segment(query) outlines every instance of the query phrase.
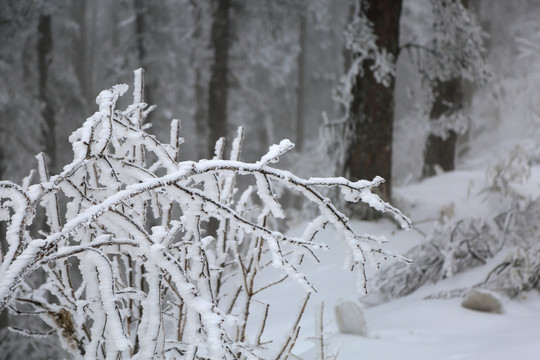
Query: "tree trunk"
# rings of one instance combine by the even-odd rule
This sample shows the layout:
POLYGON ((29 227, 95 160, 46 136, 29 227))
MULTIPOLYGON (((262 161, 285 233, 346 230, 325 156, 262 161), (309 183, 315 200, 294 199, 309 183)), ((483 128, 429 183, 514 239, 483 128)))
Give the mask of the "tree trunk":
POLYGON ((195 123, 195 129, 197 136, 196 142, 197 140, 198 157, 202 158, 206 156, 206 152, 207 146, 206 141, 207 133, 205 125, 205 121, 207 112, 206 110, 205 93, 205 89, 203 85, 203 82, 201 73, 201 69, 197 67, 195 71, 195 105, 196 107, 194 115, 195 123))
MULTIPOLYGON (((424 158, 423 177, 429 177, 435 175, 438 169, 446 171, 451 171, 455 169, 456 148, 458 137, 454 131, 449 131, 448 136, 444 138, 431 134, 428 137, 425 150, 424 158)), ((464 106, 465 100, 464 86, 461 77, 457 77, 446 81, 439 81, 434 85, 435 99, 430 112, 430 119, 436 121, 441 115, 450 115, 458 111, 464 106)), ((460 0, 462 4, 465 8, 469 8, 469 0, 460 0)))
POLYGON ((228 62, 230 42, 230 21, 229 16, 230 4, 230 0, 215 0, 214 5, 218 4, 214 10, 211 32, 211 41, 214 51, 214 57, 211 69, 208 100, 209 156, 213 156, 215 142, 221 137, 227 136, 227 110, 228 88, 228 62))
MULTIPOLYGON (((481 8, 481 0, 462 0, 462 4, 467 7, 471 14, 475 15, 483 31, 488 35, 483 38, 483 44, 486 51, 486 55, 490 53, 491 41, 491 19, 482 19, 481 8)), ((473 81, 462 79, 463 103, 463 108, 470 108, 474 95, 478 89, 478 85, 473 81)), ((457 137, 456 144, 456 158, 467 155, 470 149, 471 139, 470 127, 465 132, 457 137)))
MULTIPOLYGON (((378 175, 387 180, 378 190, 383 199, 389 200, 391 196, 392 158, 392 145, 394 110, 394 92, 395 82, 392 78, 387 87, 376 80, 370 67, 374 64, 371 59, 363 63, 363 74, 357 74, 356 83, 352 90, 353 97, 350 108, 350 120, 354 126, 355 137, 347 149, 345 164, 345 174, 353 180, 364 179, 372 179, 378 175)), ((369 0, 367 9, 364 1, 360 0, 360 10, 364 10, 367 17, 373 25, 373 30, 377 38, 378 47, 397 57, 399 41, 399 26, 402 0, 369 0)), ((374 212, 363 211, 357 215, 366 218, 374 217, 374 212)))
POLYGON ((56 160, 57 156, 55 128, 55 115, 48 91, 48 86, 49 70, 52 59, 51 55, 53 44, 52 38, 51 19, 51 15, 40 15, 38 27, 38 48, 37 46, 38 55, 39 97, 42 104, 42 108, 41 112, 43 119, 41 126, 42 137, 44 144, 44 151, 47 156, 47 165, 50 173, 54 174, 56 171, 56 160))
MULTIPOLYGON (((206 143, 208 136, 206 129, 207 119, 207 102, 205 82, 203 77, 204 65, 201 64, 201 59, 197 51, 191 51, 190 62, 191 67, 195 73, 194 93, 195 97, 195 111, 194 115, 195 125, 195 129, 197 137, 196 142, 198 157, 203 158, 207 156, 207 143, 206 143)), ((194 3, 194 24, 193 37, 196 43, 200 43, 204 41, 203 30, 203 10, 200 4, 194 3)))
POLYGON ((295 143, 297 151, 302 151, 304 146, 305 107, 305 80, 306 46, 306 17, 302 16, 300 21, 299 40, 300 51, 298 55, 298 60, 297 67, 298 73, 297 96, 296 123, 296 139, 295 143))
MULTIPOLYGON (((134 0, 135 16, 136 45, 137 48, 138 66, 146 70, 148 66, 147 51, 144 41, 145 37, 145 34, 147 30, 146 26, 147 24, 146 19, 148 11, 144 0, 134 0)), ((154 105, 150 89, 149 83, 150 82, 146 81, 144 89, 144 102, 150 105, 154 105)), ((145 122, 149 121, 148 117, 145 122)))
MULTIPOLYGON (((455 169, 455 158, 457 134, 453 131, 449 131, 448 136, 444 139, 433 134, 429 135, 427 140, 424 158, 423 176, 428 177, 436 174, 438 168, 448 172, 455 169)), ((455 78, 448 81, 440 82, 435 86, 436 97, 430 113, 430 118, 434 121, 438 119, 441 115, 449 115, 459 110, 463 103, 463 95, 461 79, 455 78)))
POLYGON ((118 2, 120 0, 113 0, 112 2, 111 13, 111 26, 112 30, 111 37, 112 44, 114 49, 118 48, 120 40, 119 39, 119 33, 118 29, 119 23, 119 14, 120 8, 118 2))
MULTIPOLYGON (((79 0, 73 2, 71 11, 74 22, 78 25, 78 32, 73 41, 73 62, 75 73, 79 83, 82 97, 83 97, 85 103, 85 107, 91 106, 94 103, 93 98, 91 80, 91 72, 89 66, 89 56, 87 47, 88 35, 88 31, 86 18, 87 0, 79 0)), ((84 109, 86 114, 88 109, 84 109)))
MULTIPOLYGON (((3 259, 4 253, 5 255, 8 249, 8 246, 6 238, 6 224, 3 220, 0 224, 0 259, 3 259)), ((3 336, 2 332, 9 326, 9 321, 8 312, 7 308, 0 312, 0 336, 3 336)), ((2 147, 3 143, 0 147, 0 179, 4 179, 5 164, 5 160, 4 151, 2 147)))

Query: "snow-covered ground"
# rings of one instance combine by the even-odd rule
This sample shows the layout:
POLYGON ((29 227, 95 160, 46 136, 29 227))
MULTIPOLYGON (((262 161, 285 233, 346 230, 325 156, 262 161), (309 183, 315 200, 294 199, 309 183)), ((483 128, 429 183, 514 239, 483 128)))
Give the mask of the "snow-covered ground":
MULTIPOLYGON (((362 294, 356 289, 354 275, 342 268, 344 249, 332 230, 324 230, 317 239, 331 246, 331 250, 320 255, 321 263, 307 262, 302 269, 314 284, 318 292, 312 296, 301 323, 301 332, 294 351, 304 360, 319 358, 314 343, 310 338, 315 335, 315 312, 324 300, 324 319, 327 344, 326 355, 333 355, 339 350, 338 359, 345 360, 367 359, 377 360, 390 359, 460 359, 483 360, 512 359, 529 360, 540 359, 540 294, 534 291, 513 300, 503 298, 503 314, 491 314, 469 310, 461 307, 462 298, 442 299, 426 299, 428 295, 474 285, 484 279, 488 271, 501 262, 506 254, 500 253, 484 266, 475 268, 435 284, 425 285, 411 295, 369 308, 364 308, 369 337, 339 334, 334 317, 334 306, 341 300, 358 300, 362 294)), ((493 211, 494 203, 480 191, 486 186, 485 171, 461 170, 441 175, 395 190, 398 206, 417 224, 412 231, 401 231, 389 220, 374 222, 355 222, 354 226, 362 232, 384 235, 389 239, 388 248, 397 254, 402 254, 412 247, 426 240, 425 234, 430 231, 442 208, 453 209, 455 216, 483 217, 493 211)), ((266 338, 278 338, 287 332, 305 294, 299 285, 292 281, 267 291, 264 297, 272 303, 266 338)), ((540 192, 540 168, 533 168, 528 183, 519 186, 519 192, 536 197, 540 192)), ((370 269, 368 277, 373 276, 375 269, 370 269)), ((279 348, 278 344, 271 344, 270 349, 279 348)))

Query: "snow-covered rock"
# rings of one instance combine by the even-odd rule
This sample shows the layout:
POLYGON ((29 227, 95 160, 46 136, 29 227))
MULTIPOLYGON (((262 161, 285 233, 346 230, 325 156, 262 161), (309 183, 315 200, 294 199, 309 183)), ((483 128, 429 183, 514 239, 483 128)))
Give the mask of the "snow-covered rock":
POLYGON ((473 288, 467 294, 465 299, 461 304, 462 307, 478 311, 501 314, 503 312, 503 308, 502 303, 499 297, 495 294, 489 291, 481 289, 477 289, 473 288))
POLYGON ((346 334, 352 334, 367 337, 368 333, 366 321, 362 308, 358 303, 349 300, 340 302, 335 306, 335 318, 337 326, 340 332, 346 334))

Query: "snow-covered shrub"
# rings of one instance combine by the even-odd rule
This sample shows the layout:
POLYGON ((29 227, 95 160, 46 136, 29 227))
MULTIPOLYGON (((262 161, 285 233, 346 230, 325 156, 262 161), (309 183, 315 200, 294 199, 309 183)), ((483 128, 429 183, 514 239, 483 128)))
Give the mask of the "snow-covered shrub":
POLYGON ((443 218, 435 227, 426 242, 413 248, 406 253, 407 257, 415 260, 411 266, 392 265, 380 271, 374 279, 374 286, 376 290, 362 300, 367 303, 375 303, 387 301, 393 298, 407 295, 413 292, 426 283, 434 283, 474 267, 484 264, 498 252, 503 241, 499 227, 495 221, 489 222, 482 219, 472 218, 466 218, 457 221, 443 218))
POLYGON ((523 292, 535 289, 540 290, 540 247, 537 245, 528 249, 522 248, 517 248, 508 255, 503 262, 494 267, 481 285, 484 288, 502 293, 511 298, 516 297, 523 292))
POLYGON ((497 193, 504 197, 520 197, 513 188, 513 184, 517 184, 522 183, 530 177, 531 169, 529 162, 529 158, 523 148, 518 145, 501 156, 488 168, 486 176, 487 177, 488 187, 483 191, 485 191, 491 194, 497 193))
POLYGON ((217 141, 214 159, 179 162, 180 121, 171 121, 170 144, 163 143, 145 131, 144 119, 152 108, 143 103, 142 71, 137 69, 133 104, 123 111, 114 109, 118 98, 127 91, 127 85, 117 85, 96 97, 100 109, 70 136, 74 154, 73 162, 65 166, 60 174, 49 176, 43 156, 39 156, 39 181, 27 178, 21 186, 8 181, 0 182, 1 220, 7 222, 7 251, 0 256, 0 311, 7 307, 12 313, 38 316, 46 325, 46 331, 53 332, 73 358, 141 359, 160 358, 212 359, 283 358, 290 354, 299 330, 298 317, 277 354, 264 354, 267 342, 279 339, 263 339, 269 306, 260 293, 288 278, 296 279, 309 293, 314 289, 298 267, 306 257, 316 258, 314 251, 327 246, 314 240, 319 229, 331 224, 349 248, 348 267, 357 270, 360 288, 366 289, 365 264, 375 265, 389 257, 408 261, 381 248, 382 238, 355 233, 348 220, 317 188, 335 187, 340 189, 346 200, 354 202, 362 201, 382 212, 388 212, 406 229, 410 222, 399 212, 370 191, 382 182, 381 178, 351 182, 343 178, 301 178, 270 165, 294 146, 287 139, 274 146, 255 163, 240 161, 243 131, 239 130, 228 159, 224 158, 224 140, 217 141), (301 238, 290 238, 269 225, 286 216, 273 191, 274 184, 282 184, 317 205, 320 213, 307 226, 301 238), (280 275, 265 284, 257 276, 269 266, 277 269, 280 275), (28 229, 40 213, 45 213, 47 225, 36 234, 28 229), (242 190, 237 187, 238 176, 253 178, 252 185, 242 190), (37 283, 30 275, 40 269, 47 279, 37 283))
POLYGON ((495 220, 503 227, 501 248, 507 248, 509 252, 503 261, 495 266, 486 277, 483 283, 479 284, 480 287, 501 293, 511 298, 516 297, 522 293, 534 289, 540 290, 540 247, 537 242, 540 237, 540 227, 537 222, 540 217, 540 199, 517 202, 511 210, 498 216, 495 220))
MULTIPOLYGON (((540 238, 540 226, 538 222, 540 215, 540 199, 526 200, 513 201, 510 210, 498 214, 490 220, 478 218, 466 218, 454 220, 443 217, 430 234, 426 242, 411 249, 405 256, 415 260, 412 266, 404 266, 399 263, 393 264, 379 272, 373 280, 376 290, 363 299, 364 303, 371 304, 387 301, 393 298, 408 295, 426 283, 434 283, 477 266, 487 264, 490 259, 503 250, 511 252, 504 261, 494 267, 484 281, 476 286, 501 293, 514 298, 524 291, 532 289, 540 289, 540 247, 536 244, 540 238)), ((452 294, 446 293, 434 297, 460 296, 464 295, 463 289, 457 289, 452 294)))

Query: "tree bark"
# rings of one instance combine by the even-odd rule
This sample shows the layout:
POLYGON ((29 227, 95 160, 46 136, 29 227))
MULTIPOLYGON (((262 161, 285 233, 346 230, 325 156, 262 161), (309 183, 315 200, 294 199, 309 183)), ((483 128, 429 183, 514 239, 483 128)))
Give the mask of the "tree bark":
MULTIPOLYGON (((392 145, 394 110, 394 92, 395 82, 392 78, 387 87, 376 80, 371 69, 374 61, 368 60, 363 63, 363 74, 358 74, 352 92, 353 97, 350 108, 350 120, 355 130, 355 136, 347 150, 345 164, 345 173, 351 180, 366 179, 372 179, 378 175, 387 180, 378 190, 383 199, 389 200, 391 196, 392 160, 392 145)), ((399 44, 399 26, 402 4, 402 0, 373 0, 365 1, 359 0, 361 9, 373 25, 373 30, 377 38, 377 46, 391 54, 396 58, 399 44)), ((375 216, 373 212, 363 211, 358 216, 369 218, 375 216)))
POLYGON ((43 120, 41 127, 42 138, 44 143, 44 151, 47 156, 47 165, 50 173, 54 174, 56 170, 56 160, 57 156, 55 127, 56 129, 55 114, 48 91, 48 83, 50 66, 52 59, 52 49, 53 45, 51 23, 51 16, 42 14, 39 19, 38 30, 38 48, 37 46, 38 55, 39 97, 42 104, 42 108, 41 113, 43 120))
MULTIPOLYGON (((455 158, 457 134, 453 131, 449 131, 448 136, 444 139, 436 135, 429 135, 427 140, 424 158, 423 176, 428 177, 436 174, 438 168, 447 171, 455 170, 455 158)), ((440 82, 435 86, 436 97, 430 113, 430 118, 433 121, 437 120, 441 115, 449 115, 459 110, 462 106, 464 100, 461 79, 455 78, 448 81, 440 82)))
POLYGON ((209 150, 209 156, 213 156, 215 142, 221 137, 227 136, 227 123, 228 77, 228 65, 230 42, 230 20, 229 16, 230 4, 230 0, 214 0, 214 6, 215 6, 211 31, 211 41, 214 52, 214 57, 211 69, 211 74, 209 86, 208 106, 209 150))

